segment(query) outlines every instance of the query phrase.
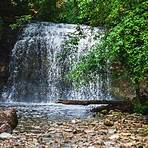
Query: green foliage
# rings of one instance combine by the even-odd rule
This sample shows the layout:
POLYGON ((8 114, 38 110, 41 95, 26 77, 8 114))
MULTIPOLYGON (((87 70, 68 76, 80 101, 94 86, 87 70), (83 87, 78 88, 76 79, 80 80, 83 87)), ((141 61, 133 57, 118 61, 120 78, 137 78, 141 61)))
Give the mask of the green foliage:
MULTIPOLYGON (((86 56, 82 58, 80 62, 77 64, 76 68, 69 73, 69 78, 75 81, 76 85, 78 86, 88 82, 92 80, 93 76, 94 76, 105 71, 107 66, 111 68, 114 62, 120 62, 123 67, 123 73, 129 77, 133 83, 136 89, 140 82, 148 77, 148 32, 147 27, 148 29, 148 22, 147 18, 148 14, 147 11, 148 3, 143 1, 138 1, 135 4, 127 2, 122 3, 120 2, 115 4, 112 10, 109 15, 108 15, 103 23, 107 23, 106 25, 109 29, 106 33, 105 37, 102 39, 102 43, 97 45, 95 49, 92 49, 90 53, 86 56), (108 60, 111 61, 107 64, 106 64, 108 60), (124 6, 124 11, 122 10, 124 6)), ((133 103, 134 107, 134 111, 138 113, 147 114, 148 106, 148 100, 143 103, 139 101, 141 98, 139 98, 133 103)), ((94 19, 95 22, 95 16, 94 19)))
MULTIPOLYGON (((87 0, 68 0, 70 1, 66 1, 59 11, 59 16, 57 17, 57 21, 63 22, 74 23, 81 23, 90 24, 94 26, 101 25, 105 23, 105 20, 108 15, 109 10, 111 9, 111 5, 109 5, 111 0, 101 0, 97 1, 87 0)), ((112 2, 113 4, 113 1, 112 2)))
POLYGON ((114 6, 113 4, 112 9, 109 14, 106 18, 106 21, 111 21, 108 25, 109 30, 107 31, 105 36, 102 42, 102 44, 98 44, 95 49, 90 52, 90 54, 85 57, 83 57, 81 61, 77 66, 70 74, 70 78, 80 83, 87 80, 90 80, 91 75, 102 71, 104 63, 109 60, 110 67, 113 62, 118 61, 123 65, 125 72, 132 81, 136 88, 140 81, 147 77, 148 69, 148 32, 147 27, 148 29, 147 12, 148 2, 142 1, 125 1, 121 3, 121 0, 116 0, 114 6))
POLYGON ((70 1, 66 1, 62 6, 59 11, 59 16, 57 17, 57 21, 73 23, 81 23, 88 24, 94 26, 104 26, 109 27, 114 26, 121 20, 121 16, 124 15, 125 11, 130 9, 133 5, 133 3, 136 3, 140 0, 123 0, 125 1, 119 0, 68 0, 70 1))
POLYGON ((71 33, 68 35, 68 39, 64 42, 62 46, 63 50, 63 51, 59 56, 58 54, 58 59, 59 57, 60 61, 64 61, 67 60, 68 57, 72 55, 72 54, 77 52, 78 48, 78 44, 80 40, 80 39, 85 38, 85 36, 82 29, 81 29, 79 25, 78 25, 75 32, 71 33))
MULTIPOLYGON (((24 24, 30 22, 32 20, 52 21, 55 19, 56 11, 56 0, 28 0, 24 1, 18 0, 11 0, 7 5, 3 4, 6 8, 7 11, 7 8, 10 12, 11 14, 10 16, 8 12, 5 12, 5 8, 4 10, 2 10, 4 20, 5 18, 8 19, 9 19, 9 16, 12 21, 11 20, 11 25, 10 25, 12 29, 16 29, 20 27, 24 24)), ((1 9, 0 11, 1 13, 1 9)))
POLYGON ((12 29, 16 29, 21 27, 23 25, 29 22, 31 22, 29 21, 33 18, 32 17, 31 15, 24 15, 20 17, 21 18, 16 19, 16 23, 12 24, 10 24, 10 26, 12 29))
POLYGON ((28 0, 28 5, 29 9, 32 14, 34 20, 35 19, 45 21, 52 21, 50 20, 54 19, 56 11, 56 0, 49 0, 51 1, 47 0, 28 0))
POLYGON ((109 57, 111 61, 118 59, 123 65, 130 76, 130 77, 134 83, 136 83, 142 79, 144 79, 145 74, 148 72, 148 29, 147 31, 148 26, 148 22, 145 15, 147 4, 146 2, 141 2, 140 4, 136 6, 133 10, 129 10, 120 22, 113 28, 111 30, 108 34, 105 41, 107 46, 106 47, 109 51, 109 57))
POLYGON ((133 102, 134 110, 134 112, 142 114, 148 114, 148 101, 146 101, 142 103, 140 103, 139 99, 136 98, 133 102))
POLYGON ((69 78, 76 82, 78 87, 80 85, 86 83, 93 79, 96 74, 99 74, 104 73, 105 69, 106 71, 106 66, 110 66, 105 63, 107 63, 106 58, 106 51, 103 47, 103 44, 99 45, 99 51, 98 48, 91 50, 88 55, 84 56, 81 60, 76 66, 69 74, 69 78))

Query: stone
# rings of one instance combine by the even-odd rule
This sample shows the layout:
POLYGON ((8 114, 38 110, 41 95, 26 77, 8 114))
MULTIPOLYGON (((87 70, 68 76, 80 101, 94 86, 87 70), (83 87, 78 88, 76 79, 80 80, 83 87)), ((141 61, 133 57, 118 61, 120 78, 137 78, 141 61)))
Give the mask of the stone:
POLYGON ((1 123, 0 129, 0 133, 4 133, 4 132, 8 133, 12 133, 12 131, 11 126, 7 123, 3 123, 2 125, 1 123))
POLYGON ((0 134, 0 139, 5 140, 3 139, 8 139, 12 138, 12 135, 8 133, 4 133, 6 132, 0 134))
POLYGON ((116 133, 116 129, 108 129, 108 133, 111 134, 112 134, 116 133))
POLYGON ((75 119, 71 120, 72 125, 73 124, 75 124, 79 123, 79 120, 78 119, 75 119))
POLYGON ((65 132, 73 132, 73 130, 71 129, 64 129, 65 132))
POLYGON ((76 120, 74 118, 71 122, 71 123, 76 124, 76 120))
POLYGON ((105 109, 100 112, 104 115, 108 113, 109 112, 105 109))
POLYGON ((113 126, 114 124, 114 122, 108 119, 105 119, 104 121, 104 125, 109 126, 113 126))
POLYGON ((86 129, 84 132, 87 134, 93 133, 95 131, 92 129, 86 129))
POLYGON ((105 147, 108 148, 114 148, 115 144, 113 141, 107 141, 105 142, 104 143, 105 147))
POLYGON ((108 138, 111 140, 119 139, 119 134, 114 134, 108 138))
POLYGON ((16 109, 12 108, 12 109, 4 111, 0 111, 0 133, 7 132, 8 133, 12 133, 13 129, 15 129, 18 123, 18 120, 16 112, 17 112, 16 109))

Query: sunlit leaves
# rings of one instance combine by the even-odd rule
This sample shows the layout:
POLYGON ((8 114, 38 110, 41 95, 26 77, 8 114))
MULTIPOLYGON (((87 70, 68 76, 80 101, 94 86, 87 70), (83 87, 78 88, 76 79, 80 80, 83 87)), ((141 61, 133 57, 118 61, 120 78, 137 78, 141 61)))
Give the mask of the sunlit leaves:
POLYGON ((10 25, 10 26, 12 29, 16 29, 20 27, 24 24, 29 22, 32 18, 32 16, 30 15, 24 15, 22 16, 16 20, 16 23, 10 25))
POLYGON ((108 20, 112 21, 108 24, 110 29, 111 30, 108 30, 105 38, 102 42, 102 44, 97 46, 97 49, 95 49, 86 57, 82 59, 82 60, 77 67, 71 74, 73 78, 74 79, 78 81, 82 81, 81 80, 89 77, 89 75, 95 72, 103 69, 104 62, 102 61, 106 61, 109 60, 110 62, 119 61, 123 66, 128 74, 129 77, 132 81, 135 84, 145 78, 145 77, 148 72, 148 29, 147 31, 148 26, 148 22, 146 18, 146 9, 147 3, 142 1, 137 1, 133 4, 131 0, 126 2, 116 0, 116 1, 115 5, 111 7, 116 9, 111 10, 110 13, 107 18, 107 22, 108 20), (104 52, 101 51, 106 51, 104 52))

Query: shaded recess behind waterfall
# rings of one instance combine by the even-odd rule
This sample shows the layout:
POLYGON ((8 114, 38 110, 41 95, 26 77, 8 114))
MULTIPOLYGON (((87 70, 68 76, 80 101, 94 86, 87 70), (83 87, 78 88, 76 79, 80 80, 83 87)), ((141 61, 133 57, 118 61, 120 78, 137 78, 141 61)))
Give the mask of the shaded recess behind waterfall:
POLYGON ((3 93, 3 97, 8 101, 25 102, 53 102, 58 99, 111 99, 110 90, 111 81, 109 75, 110 74, 99 75, 96 81, 82 86, 78 89, 74 88, 73 83, 66 78, 67 73, 73 68, 82 56, 88 53, 91 47, 93 47, 96 42, 95 39, 96 35, 101 34, 103 31, 97 28, 91 28, 88 26, 80 25, 80 28, 84 35, 84 37, 80 39, 77 46, 73 47, 74 52, 68 55, 66 55, 66 59, 61 60, 60 56, 65 50, 64 46, 69 37, 70 34, 76 34, 78 25, 66 24, 58 24, 42 22, 37 23, 33 23, 29 24, 24 28, 22 32, 12 51, 10 66, 10 77, 9 77, 7 90, 3 93))

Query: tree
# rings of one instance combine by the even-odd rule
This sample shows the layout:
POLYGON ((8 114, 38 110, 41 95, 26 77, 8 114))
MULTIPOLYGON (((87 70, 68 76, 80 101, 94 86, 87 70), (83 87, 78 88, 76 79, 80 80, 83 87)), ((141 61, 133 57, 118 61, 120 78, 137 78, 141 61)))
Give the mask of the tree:
POLYGON ((84 81, 85 82, 91 80, 91 76, 101 71, 105 70, 104 63, 109 60, 111 68, 114 62, 120 62, 123 68, 124 74, 130 78, 135 87, 136 95, 140 102, 143 102, 143 96, 141 96, 140 85, 141 81, 145 81, 148 85, 148 30, 147 32, 148 25, 146 8, 148 7, 148 3, 144 1, 127 1, 121 2, 120 0, 116 0, 110 11, 106 17, 106 21, 108 28, 105 36, 102 40, 102 43, 97 45, 95 49, 91 50, 91 52, 85 57, 83 57, 81 61, 73 71, 69 74, 71 79, 75 81, 80 83, 84 81))

